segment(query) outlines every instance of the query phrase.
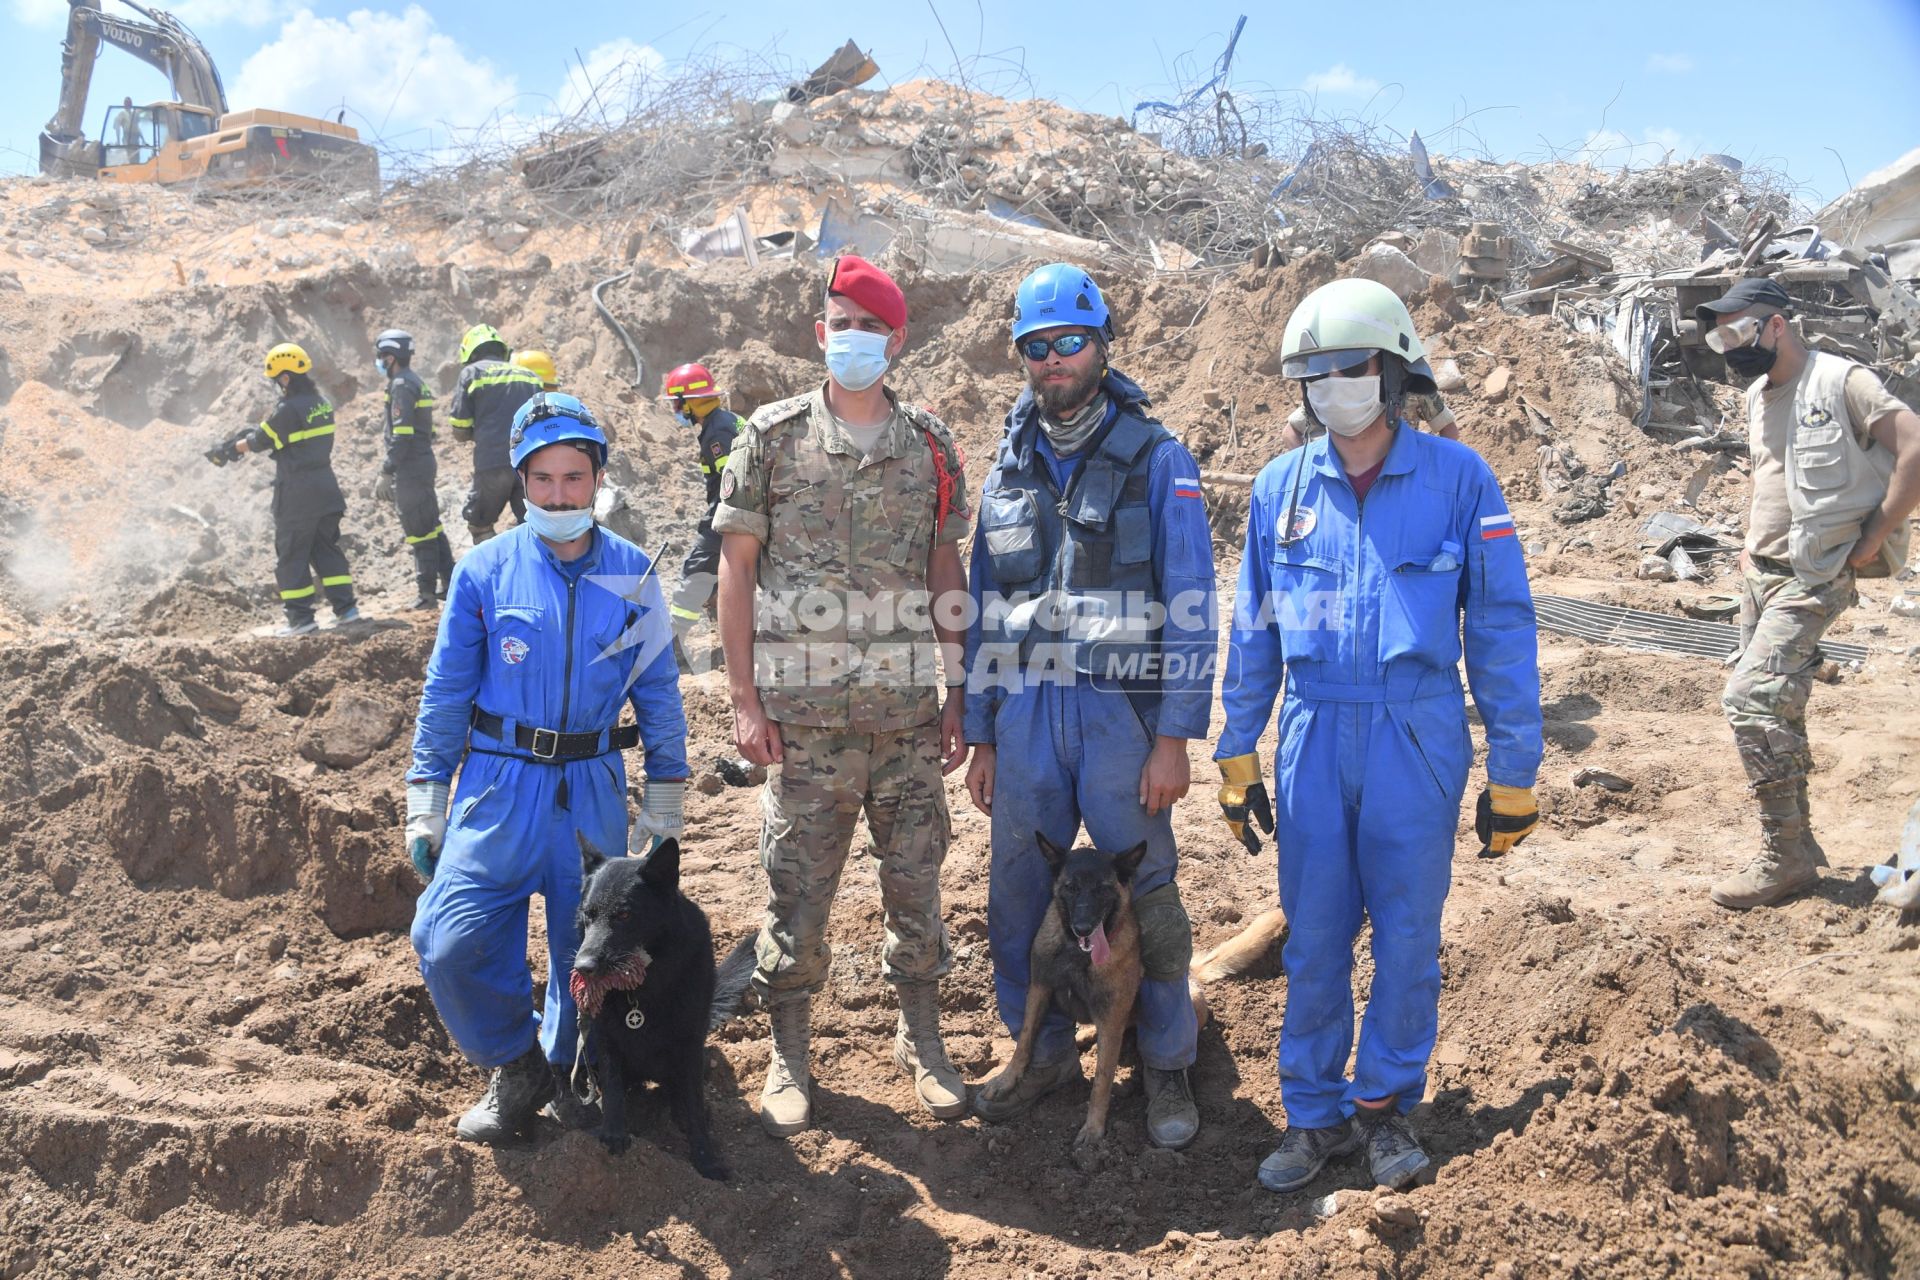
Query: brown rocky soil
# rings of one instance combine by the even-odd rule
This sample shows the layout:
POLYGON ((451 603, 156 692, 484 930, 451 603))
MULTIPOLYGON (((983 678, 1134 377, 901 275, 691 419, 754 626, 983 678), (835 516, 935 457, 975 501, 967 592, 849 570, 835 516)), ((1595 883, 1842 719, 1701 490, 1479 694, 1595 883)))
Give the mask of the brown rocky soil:
MULTIPOLYGON (((1717 911, 1703 892, 1754 840, 1711 664, 1542 637, 1546 826, 1505 861, 1480 861, 1463 833, 1446 927, 1440 1043, 1421 1125, 1439 1169, 1408 1195, 1376 1195, 1349 1165, 1294 1198, 1258 1191, 1251 1176, 1281 1124, 1273 1055, 1285 980, 1276 968, 1215 987, 1195 1078, 1207 1127, 1185 1154, 1146 1148, 1137 1091, 1120 1098, 1105 1162, 1084 1172, 1066 1158, 1084 1100, 1061 1097, 1007 1129, 927 1119, 888 1057, 894 1003, 878 975, 879 895, 869 875, 849 875, 836 912, 834 977, 816 1015, 817 1127, 786 1144, 766 1139, 754 1119, 767 1024, 753 1012, 716 1036, 709 1089, 732 1184, 701 1181, 662 1108, 642 1109, 643 1139, 617 1160, 585 1136, 546 1130, 528 1147, 497 1152, 454 1144, 449 1123, 482 1083, 440 1031, 405 937, 416 886, 400 852, 401 784, 430 622, 397 612, 411 582, 394 519, 367 496, 378 458, 367 340, 392 324, 422 336, 422 371, 445 392, 458 330, 481 318, 550 345, 575 389, 611 419, 653 538, 682 547, 700 496, 685 439, 629 381, 629 361, 584 301, 596 268, 564 257, 528 266, 347 267, 226 286, 181 287, 144 258, 127 297, 59 285, 0 295, 0 522, 8 568, 0 599, 0 1141, 0 1276, 1420 1276, 1895 1276, 1920 1274, 1919 934, 1873 906, 1863 869, 1891 852, 1914 785, 1917 622, 1887 615, 1894 584, 1871 584, 1837 631, 1874 657, 1815 691, 1815 811, 1834 868, 1817 893, 1752 917, 1717 911), (350 499, 348 552, 378 625, 281 644, 243 634, 272 616, 264 466, 210 469, 198 450, 265 409, 257 353, 281 337, 310 343, 342 422, 335 458, 350 499), (1624 795, 1571 784, 1586 764, 1632 780, 1624 795)), ((1421 325, 1469 381, 1450 402, 1512 497, 1540 590, 1664 610, 1713 589, 1634 581, 1638 522, 1696 484, 1696 515, 1741 514, 1744 471, 1665 450, 1634 429, 1607 349, 1552 322, 1423 299, 1421 325), (1611 514, 1573 527, 1554 522, 1522 396, 1551 420, 1551 440, 1596 469, 1627 462, 1611 514), (1494 404, 1478 388, 1502 365, 1515 390, 1494 404)), ((1312 255, 1288 266, 1111 281, 1123 333, 1116 355, 1209 469, 1257 471, 1295 401, 1272 358, 1287 311, 1340 265, 1312 255)), ((810 265, 642 269, 611 295, 651 367, 705 354, 745 408, 819 377, 810 324, 819 276, 810 265)), ((1018 381, 1002 336, 1014 275, 921 280, 906 272, 915 336, 895 385, 947 417, 979 479, 1018 381)), ((959 957, 947 986, 952 1056, 977 1080, 1004 1054, 985 949, 986 828, 955 780, 946 909, 959 957)), ((1273 864, 1230 843, 1211 802, 1210 744, 1192 744, 1196 790, 1177 810, 1185 892, 1203 947, 1222 940, 1275 900, 1273 864)), ((725 946, 758 923, 755 796, 725 788, 691 796, 686 883, 725 946)), ((696 764, 732 753, 720 678, 684 683, 696 764)), ((1245 491, 1211 494, 1223 582, 1237 564, 1245 491)), ((440 490, 456 541, 467 457, 445 442, 440 490)))

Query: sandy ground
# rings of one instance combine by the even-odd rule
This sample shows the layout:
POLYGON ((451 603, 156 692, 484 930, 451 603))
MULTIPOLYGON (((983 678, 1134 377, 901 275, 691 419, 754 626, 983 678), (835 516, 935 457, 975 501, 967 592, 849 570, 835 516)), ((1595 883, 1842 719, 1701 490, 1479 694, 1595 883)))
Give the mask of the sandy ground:
MULTIPOLYGON (((1407 1195, 1376 1195, 1352 1163, 1291 1198, 1257 1190, 1252 1174, 1282 1123, 1272 1055, 1286 983, 1276 964, 1215 987, 1194 1078, 1206 1127, 1187 1153, 1148 1149, 1137 1089, 1119 1098, 1104 1161, 1083 1171, 1067 1158, 1085 1098, 1062 1095, 1004 1129, 927 1118, 888 1056, 895 1005, 879 975, 879 892, 865 866, 849 870, 835 913, 833 977, 815 1015, 816 1127, 787 1143, 765 1138, 752 1115, 766 1052, 766 1017, 750 1012, 715 1037, 709 1091, 733 1183, 701 1181, 661 1107, 640 1108, 640 1139, 623 1158, 553 1128, 511 1151, 456 1145, 449 1124, 482 1086, 439 1029, 405 937, 417 886, 400 852, 401 785, 431 620, 396 612, 412 593, 396 520, 365 496, 378 463, 367 339, 394 323, 426 337, 422 371, 444 393, 458 329, 481 318, 554 347, 575 388, 617 425, 622 475, 675 564, 700 498, 688 441, 628 381, 631 365, 583 299, 604 263, 474 266, 454 278, 429 250, 404 270, 347 265, 259 280, 185 286, 136 253, 123 297, 44 278, 0 296, 0 526, 8 570, 0 590, 0 1066, 0 1276, 1416 1276, 1899 1276, 1920 1274, 1919 933, 1873 905, 1863 869, 1888 857, 1915 787, 1918 622, 1887 614, 1897 583, 1873 583, 1835 632, 1873 655, 1813 694, 1816 825, 1834 866, 1818 890, 1776 910, 1736 917, 1710 905, 1706 884, 1747 859, 1756 840, 1710 663, 1542 637, 1545 825, 1508 859, 1481 860, 1463 831, 1445 927, 1440 1039, 1420 1125, 1437 1175, 1407 1195), (284 336, 310 343, 340 415, 349 554, 376 624, 277 645, 244 635, 273 616, 263 466, 211 470, 198 450, 267 408, 257 352, 284 336), (1571 784, 1591 764, 1634 783, 1621 794, 1571 784)), ((1745 472, 1660 448, 1632 428, 1604 347, 1553 324, 1427 299, 1420 324, 1469 381, 1451 403, 1512 497, 1538 590, 1667 611, 1714 590, 1634 581, 1639 521, 1690 492, 1700 519, 1741 515, 1745 472), (1608 516, 1563 527, 1521 397, 1550 419, 1549 441, 1595 468, 1628 463, 1608 516), (1502 365, 1515 391, 1493 400, 1478 389, 1502 365)), ((1210 470, 1256 471, 1295 401, 1269 362, 1286 311, 1338 267, 1313 257, 1279 270, 1113 281, 1123 332, 1116 355, 1210 470)), ((644 268, 613 299, 650 362, 707 356, 744 408, 816 379, 810 266, 684 271, 644 268)), ((1002 334, 1012 277, 920 281, 907 276, 916 337, 896 383, 953 423, 976 483, 1016 384, 1002 334)), ((1005 1055, 985 944, 987 829, 954 777, 945 913, 958 950, 947 988, 950 1050, 975 1081, 1005 1055)), ((1232 843, 1211 802, 1210 743, 1193 743, 1195 792, 1177 808, 1183 891, 1204 948, 1276 902, 1273 863, 1232 843)), ((756 924, 762 897, 754 794, 692 794, 685 883, 725 947, 756 924)), ((723 683, 708 675, 684 682, 696 770, 731 752, 723 683)), ((1210 496, 1223 581, 1236 569, 1246 498, 1225 487, 1210 496)), ((440 493, 452 529, 468 459, 442 441, 440 493)))

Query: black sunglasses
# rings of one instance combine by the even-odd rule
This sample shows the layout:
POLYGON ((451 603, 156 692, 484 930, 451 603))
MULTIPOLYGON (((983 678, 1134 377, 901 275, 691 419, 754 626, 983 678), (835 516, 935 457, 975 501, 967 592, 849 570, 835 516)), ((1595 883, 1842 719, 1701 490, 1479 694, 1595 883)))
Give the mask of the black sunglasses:
POLYGON ((1020 350, 1027 360, 1035 362, 1045 361, 1050 350, 1064 357, 1071 357, 1080 353, 1094 339, 1089 334, 1077 333, 1058 336, 1051 340, 1039 337, 1026 339, 1017 344, 1020 350))

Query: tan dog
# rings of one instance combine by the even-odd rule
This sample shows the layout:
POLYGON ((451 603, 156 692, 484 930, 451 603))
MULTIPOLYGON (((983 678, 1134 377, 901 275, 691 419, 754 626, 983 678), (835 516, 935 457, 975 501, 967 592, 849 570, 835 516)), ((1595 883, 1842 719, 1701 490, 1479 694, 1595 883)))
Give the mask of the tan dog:
POLYGON ((1012 1092, 1029 1065, 1041 1023, 1055 1004, 1078 1023, 1093 1023, 1097 1036, 1097 1063, 1086 1120, 1075 1138, 1076 1149, 1098 1143, 1103 1136, 1121 1047, 1143 974, 1138 923, 1133 913, 1131 882, 1147 849, 1144 842, 1118 855, 1109 855, 1090 848, 1064 850, 1036 832, 1039 846, 1053 872, 1052 909, 1045 915, 1030 952, 1030 980, 1023 1023, 1012 1058, 1001 1071, 980 1088, 993 1101, 1012 1092))

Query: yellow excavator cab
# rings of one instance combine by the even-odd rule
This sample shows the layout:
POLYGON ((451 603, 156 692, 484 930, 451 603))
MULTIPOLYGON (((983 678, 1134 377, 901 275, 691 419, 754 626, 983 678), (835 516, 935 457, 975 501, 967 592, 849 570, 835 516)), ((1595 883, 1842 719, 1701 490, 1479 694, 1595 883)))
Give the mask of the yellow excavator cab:
POLYGON ((230 111, 219 73, 203 44, 176 17, 133 0, 123 0, 144 22, 101 11, 100 0, 69 0, 68 36, 62 51, 62 82, 58 109, 39 137, 42 172, 66 175, 94 175, 113 182, 175 182, 201 179, 215 186, 242 186, 290 175, 317 177, 345 186, 378 188, 378 154, 343 123, 271 110, 230 111), (122 50, 162 71, 171 83, 176 100, 137 105, 130 101, 106 109, 97 141, 84 136, 83 116, 96 58, 107 47, 122 50))

